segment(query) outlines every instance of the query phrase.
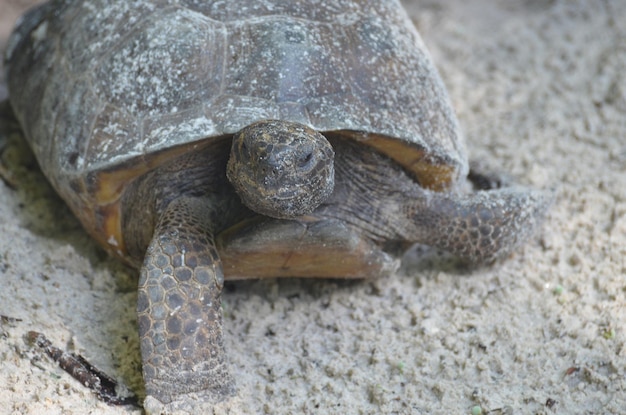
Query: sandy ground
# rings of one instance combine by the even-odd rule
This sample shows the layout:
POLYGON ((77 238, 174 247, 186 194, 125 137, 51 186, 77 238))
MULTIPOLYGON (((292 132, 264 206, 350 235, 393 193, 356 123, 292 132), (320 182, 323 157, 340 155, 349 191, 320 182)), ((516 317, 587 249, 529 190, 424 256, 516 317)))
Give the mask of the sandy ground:
MULTIPOLYGON (((240 398, 214 409, 216 413, 271 414, 470 414, 475 406, 490 414, 614 414, 626 412, 626 40, 626 1, 527 0, 523 1, 473 0, 405 1, 445 80, 466 133, 472 158, 490 160, 527 185, 557 188, 556 202, 540 234, 509 259, 493 267, 470 271, 436 256, 421 258, 415 249, 407 255, 398 274, 371 282, 266 280, 228 284, 224 298, 226 343, 240 398)), ((0 323, 0 414, 107 414, 140 413, 138 409, 107 406, 23 339, 28 330, 41 331, 59 347, 79 353, 141 395, 140 360, 134 310, 136 273, 111 260, 92 242, 44 180, 27 148, 14 134, 6 141, 6 129, 0 139, 2 166, 12 174, 9 182, 0 182, 0 314, 20 320, 0 323)), ((6 9, 20 2, 0 0, 2 37, 11 18, 6 9)))

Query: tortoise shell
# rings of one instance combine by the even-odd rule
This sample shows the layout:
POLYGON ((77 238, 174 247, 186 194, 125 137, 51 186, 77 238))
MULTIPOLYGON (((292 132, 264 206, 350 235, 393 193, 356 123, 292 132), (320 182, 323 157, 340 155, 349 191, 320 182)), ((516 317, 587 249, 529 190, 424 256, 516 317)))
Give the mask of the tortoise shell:
POLYGON ((119 200, 129 182, 170 159, 229 135, 260 119, 277 119, 299 122, 321 132, 336 132, 377 149, 406 168, 425 189, 446 190, 468 172, 466 149, 444 86, 414 26, 397 1, 361 0, 329 0, 315 5, 287 0, 244 1, 138 0, 133 2, 104 0, 85 2, 61 0, 48 3, 26 14, 10 41, 6 59, 12 105, 44 173, 89 232, 103 245, 123 258, 126 254, 121 232, 119 200))

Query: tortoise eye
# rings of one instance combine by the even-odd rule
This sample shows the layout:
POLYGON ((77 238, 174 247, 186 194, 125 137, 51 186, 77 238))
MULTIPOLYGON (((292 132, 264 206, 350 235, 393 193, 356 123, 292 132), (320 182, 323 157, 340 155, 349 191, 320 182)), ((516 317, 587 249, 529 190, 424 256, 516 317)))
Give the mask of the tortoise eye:
POLYGON ((313 154, 314 153, 310 152, 308 153, 299 159, 298 166, 301 167, 308 167, 308 166, 313 158, 313 154))
POLYGON ((243 158, 248 159, 250 158, 250 152, 248 147, 245 142, 246 141, 243 141, 240 147, 240 153, 243 158))

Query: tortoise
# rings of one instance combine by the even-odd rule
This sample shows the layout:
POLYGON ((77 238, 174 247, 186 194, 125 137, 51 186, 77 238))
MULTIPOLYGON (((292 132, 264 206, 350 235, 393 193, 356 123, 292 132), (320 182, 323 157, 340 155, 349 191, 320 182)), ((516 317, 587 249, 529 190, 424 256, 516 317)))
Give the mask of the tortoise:
POLYGON ((445 88, 417 31, 398 1, 360 0, 294 1, 286 0, 135 0, 59 0, 44 4, 25 15, 10 38, 6 62, 11 104, 44 174, 92 236, 112 254, 140 270, 137 310, 148 413, 181 409, 193 412, 237 394, 224 351, 220 296, 225 279, 292 276, 357 278, 374 277, 391 272, 397 263, 392 247, 420 243, 448 251, 473 264, 488 264, 509 254, 537 228, 550 202, 549 192, 517 186, 499 186, 500 178, 470 170, 465 143, 445 88))

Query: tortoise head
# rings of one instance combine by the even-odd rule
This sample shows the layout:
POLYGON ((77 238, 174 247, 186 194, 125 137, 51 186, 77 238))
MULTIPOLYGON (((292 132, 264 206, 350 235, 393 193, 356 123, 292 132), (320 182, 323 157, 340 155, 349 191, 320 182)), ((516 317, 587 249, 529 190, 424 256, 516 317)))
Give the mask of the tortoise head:
POLYGON ((334 186, 334 151, 325 137, 318 132, 302 124, 277 120, 265 120, 249 125, 234 135, 227 170, 227 176, 245 205, 258 213, 276 218, 291 218, 310 213, 332 194, 334 186))

